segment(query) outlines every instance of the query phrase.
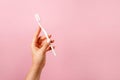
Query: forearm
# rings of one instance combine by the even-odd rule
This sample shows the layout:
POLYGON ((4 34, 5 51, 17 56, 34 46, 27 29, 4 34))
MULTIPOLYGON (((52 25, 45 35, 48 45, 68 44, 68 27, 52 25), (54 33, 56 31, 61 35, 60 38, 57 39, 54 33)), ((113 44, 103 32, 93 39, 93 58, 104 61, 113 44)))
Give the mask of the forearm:
POLYGON ((39 66, 33 65, 32 66, 29 71, 27 75, 25 80, 39 80, 40 78, 40 77, 42 70, 39 66))

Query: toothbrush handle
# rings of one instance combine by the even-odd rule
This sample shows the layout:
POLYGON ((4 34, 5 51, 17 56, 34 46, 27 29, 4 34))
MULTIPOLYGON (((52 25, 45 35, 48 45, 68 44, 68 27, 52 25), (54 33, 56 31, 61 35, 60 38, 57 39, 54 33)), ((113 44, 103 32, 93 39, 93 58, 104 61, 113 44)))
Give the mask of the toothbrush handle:
MULTIPOLYGON (((38 23, 45 35, 47 39, 47 42, 50 40, 48 36, 46 31, 45 30, 41 25, 42 24, 38 23)), ((50 43, 50 46, 54 55, 55 57, 56 55, 56 54, 52 45, 50 43)))
POLYGON ((56 55, 56 54, 52 45, 50 43, 50 46, 54 55, 55 57, 56 55))

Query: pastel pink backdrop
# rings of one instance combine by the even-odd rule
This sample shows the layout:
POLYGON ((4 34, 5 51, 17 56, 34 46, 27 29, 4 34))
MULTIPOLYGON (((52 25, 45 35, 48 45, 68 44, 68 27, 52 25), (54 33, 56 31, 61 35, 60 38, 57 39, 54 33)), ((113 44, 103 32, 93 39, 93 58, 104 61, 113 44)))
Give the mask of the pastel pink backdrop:
POLYGON ((42 74, 41 80, 120 80, 120 0, 1 0, 0 3, 0 80, 24 80, 25 76, 29 69, 31 65, 31 51, 30 46, 32 39, 34 33, 37 28, 37 24, 35 20, 34 15, 36 12, 40 14, 42 24, 48 32, 48 33, 53 34, 53 39, 55 39, 55 43, 57 56, 55 57, 49 52, 47 56, 47 62, 42 74))

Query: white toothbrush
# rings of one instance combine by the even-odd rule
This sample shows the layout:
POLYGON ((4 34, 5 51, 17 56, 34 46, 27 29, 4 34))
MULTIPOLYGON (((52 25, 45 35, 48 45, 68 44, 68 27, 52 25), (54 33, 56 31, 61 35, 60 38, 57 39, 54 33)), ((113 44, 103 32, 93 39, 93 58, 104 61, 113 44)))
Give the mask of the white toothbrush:
MULTIPOLYGON (((35 14, 35 17, 38 24, 44 33, 47 39, 47 42, 51 41, 50 40, 47 33, 43 27, 41 26, 40 22, 40 18, 38 14, 35 14)), ((54 55, 55 57, 56 55, 56 54, 52 45, 50 43, 50 46, 54 55)))

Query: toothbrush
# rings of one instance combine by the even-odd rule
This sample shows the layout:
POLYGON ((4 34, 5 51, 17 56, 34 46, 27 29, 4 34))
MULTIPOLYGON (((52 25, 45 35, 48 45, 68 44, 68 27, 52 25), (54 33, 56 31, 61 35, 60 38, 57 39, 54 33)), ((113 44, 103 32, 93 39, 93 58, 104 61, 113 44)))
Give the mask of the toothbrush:
MULTIPOLYGON (((41 26, 40 22, 40 18, 38 14, 35 14, 35 17, 38 24, 44 33, 47 39, 47 42, 51 41, 50 40, 47 33, 43 27, 41 26)), ((50 43, 50 46, 54 55, 55 57, 56 55, 56 54, 52 45, 50 43)))

